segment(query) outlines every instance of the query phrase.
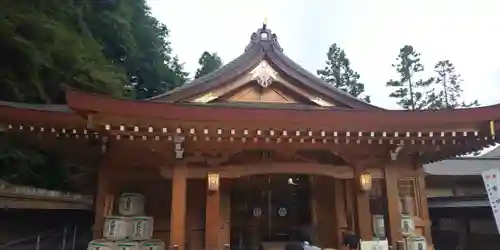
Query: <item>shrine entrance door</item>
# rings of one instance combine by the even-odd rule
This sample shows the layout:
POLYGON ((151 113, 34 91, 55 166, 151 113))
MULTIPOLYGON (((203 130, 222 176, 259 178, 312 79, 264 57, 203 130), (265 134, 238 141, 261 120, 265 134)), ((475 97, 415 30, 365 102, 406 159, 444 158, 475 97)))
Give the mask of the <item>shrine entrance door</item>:
POLYGON ((296 233, 299 228, 311 226, 311 202, 310 179, 308 175, 298 175, 274 174, 272 175, 259 175, 244 177, 237 179, 232 186, 231 199, 231 248, 240 250, 253 249, 257 249, 261 243, 272 242, 285 242, 293 240, 296 233))

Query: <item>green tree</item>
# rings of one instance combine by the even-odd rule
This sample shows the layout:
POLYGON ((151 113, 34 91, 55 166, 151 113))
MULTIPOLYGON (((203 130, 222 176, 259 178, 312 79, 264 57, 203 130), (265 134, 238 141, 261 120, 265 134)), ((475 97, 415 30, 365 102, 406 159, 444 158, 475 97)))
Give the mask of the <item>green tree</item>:
POLYGON ((447 108, 452 109, 462 107, 468 107, 479 106, 478 100, 468 103, 464 102, 461 97, 463 90, 461 86, 462 81, 460 74, 457 73, 454 65, 448 60, 443 60, 436 63, 434 69, 436 73, 436 79, 435 83, 433 87, 430 91, 428 95, 428 102, 427 106, 431 109, 440 109, 447 108))
POLYGON ((152 16, 151 12, 144 0, 124 0, 120 1, 91 1, 81 4, 85 14, 85 20, 92 34, 103 46, 103 52, 110 61, 124 69, 128 77, 128 88, 133 87, 136 98, 143 99, 158 95, 183 84, 187 81, 188 73, 184 71, 183 66, 177 57, 173 55, 171 46, 168 40, 169 32, 168 28, 152 16))
POLYGON ((417 78, 416 74, 424 71, 424 67, 420 61, 420 54, 410 45, 406 45, 400 49, 396 64, 392 65, 396 70, 401 78, 398 80, 389 80, 386 85, 392 88, 397 88, 388 96, 390 97, 398 99, 397 104, 401 106, 402 108, 412 110, 417 110, 425 108, 427 102, 423 91, 435 80, 431 78, 424 80, 417 78))
POLYGON ((82 15, 78 8, 69 1, 0 1, 0 53, 3 59, 0 63, 0 98, 9 101, 20 101, 38 103, 64 103, 64 85, 75 87, 83 90, 115 96, 122 94, 126 74, 123 70, 109 62, 101 52, 101 46, 86 29, 86 25, 82 21, 82 15))
POLYGON ((178 58, 174 56, 168 38, 168 28, 154 18, 143 0, 100 1, 64 0, 46 0, 44 1, 0 1, 0 53, 4 59, 0 63, 0 99, 10 101, 19 101, 35 103, 65 103, 64 86, 69 86, 91 92, 115 96, 129 96, 141 99, 157 95, 183 84, 188 76, 178 58))
POLYGON ((198 61, 199 65, 199 67, 196 72, 195 75, 195 79, 203 76, 221 67, 223 63, 222 62, 221 58, 216 54, 218 53, 211 53, 206 51, 202 53, 202 54, 198 61))
MULTIPOLYGON (((127 96, 141 99, 157 95, 183 84, 188 76, 178 58, 173 53, 168 38, 168 28, 154 18, 143 0, 109 0, 95 1, 73 0, 45 0, 41 1, 0 1, 0 54, 3 60, 0 61, 0 100, 36 103, 65 103, 64 85, 91 92, 120 97, 127 96)), ((31 148, 12 138, 0 138, 0 178, 18 184, 32 185, 40 187, 66 189, 73 183, 70 179, 73 175, 58 157, 42 150, 31 148)))
POLYGON ((331 85, 351 95, 362 99, 367 102, 370 102, 370 96, 367 95, 361 96, 364 92, 365 88, 364 84, 359 82, 360 76, 358 73, 351 68, 350 62, 346 55, 345 51, 339 47, 335 42, 329 48, 327 54, 326 67, 325 65, 324 69, 317 70, 317 74, 326 82, 331 85))

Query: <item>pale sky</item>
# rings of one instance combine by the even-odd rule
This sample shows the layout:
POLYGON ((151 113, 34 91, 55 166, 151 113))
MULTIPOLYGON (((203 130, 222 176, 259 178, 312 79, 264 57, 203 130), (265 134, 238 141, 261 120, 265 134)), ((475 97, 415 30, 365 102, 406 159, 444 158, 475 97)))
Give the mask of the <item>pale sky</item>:
POLYGON ((401 46, 412 44, 421 55, 428 74, 432 74, 434 65, 439 60, 448 59, 453 62, 463 78, 464 98, 468 100, 478 99, 483 106, 500 102, 500 65, 497 61, 500 56, 500 16, 499 12, 500 2, 493 0, 358 0, 256 0, 249 1, 231 0, 147 0, 154 16, 167 25, 171 32, 170 39, 174 51, 180 58, 189 72, 194 73, 198 66, 197 61, 203 51, 217 52, 226 63, 240 55, 249 41, 251 33, 261 27, 264 17, 268 16, 268 27, 278 36, 278 40, 288 56, 307 69, 315 73, 317 69, 323 68, 328 47, 335 42, 345 50, 355 70, 359 72, 366 89, 366 93, 372 96, 372 103, 385 108, 398 108, 394 100, 387 97, 391 90, 385 87, 386 82, 396 74, 392 66, 401 46))

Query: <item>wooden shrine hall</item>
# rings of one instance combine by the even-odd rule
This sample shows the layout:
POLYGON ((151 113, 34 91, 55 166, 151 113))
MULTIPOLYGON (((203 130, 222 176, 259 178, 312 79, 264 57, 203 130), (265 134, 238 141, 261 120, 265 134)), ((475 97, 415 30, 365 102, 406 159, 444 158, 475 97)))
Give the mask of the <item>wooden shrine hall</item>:
POLYGON ((387 236, 392 246, 409 234, 424 236, 428 246, 432 245, 423 169, 423 164, 477 151, 496 142, 500 116, 500 105, 467 109, 411 112, 399 110, 386 110, 364 102, 329 85, 284 55, 276 35, 265 25, 252 34, 243 54, 218 70, 164 94, 142 101, 118 99, 72 90, 67 91, 67 105, 34 105, 22 103, 0 103, 0 124, 4 132, 42 142, 59 143, 64 148, 76 147, 82 152, 99 144, 97 190, 94 231, 97 238, 101 234, 104 217, 115 213, 118 194, 125 192, 139 192, 146 196, 146 213, 154 218, 154 236, 164 241, 169 248, 178 250, 257 249, 262 242, 284 242, 292 240, 296 228, 307 227, 311 229, 314 244, 324 248, 339 248, 343 232, 352 231, 366 241, 378 236, 387 236), (401 226, 404 217, 414 222, 411 233, 401 226))

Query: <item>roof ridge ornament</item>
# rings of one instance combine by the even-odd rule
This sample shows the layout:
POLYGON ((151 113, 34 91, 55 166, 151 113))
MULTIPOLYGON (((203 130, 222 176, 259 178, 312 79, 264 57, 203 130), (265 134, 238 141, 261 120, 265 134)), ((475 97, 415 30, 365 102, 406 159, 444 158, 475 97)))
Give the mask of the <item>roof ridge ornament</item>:
POLYGON ((254 45, 259 44, 263 44, 267 43, 267 44, 271 45, 271 47, 280 51, 281 52, 283 52, 283 50, 279 43, 278 44, 277 35, 267 28, 267 23, 268 21, 267 16, 264 20, 262 27, 252 34, 250 38, 250 42, 245 49, 245 51, 248 51, 254 45))

